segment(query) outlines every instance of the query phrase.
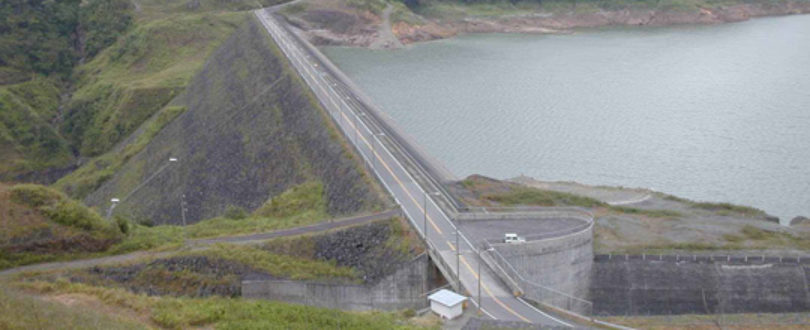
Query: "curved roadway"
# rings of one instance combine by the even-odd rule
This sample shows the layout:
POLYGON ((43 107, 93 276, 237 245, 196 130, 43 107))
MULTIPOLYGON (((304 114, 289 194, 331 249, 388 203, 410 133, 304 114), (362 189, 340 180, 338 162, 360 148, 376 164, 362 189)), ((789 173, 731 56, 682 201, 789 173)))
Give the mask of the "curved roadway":
POLYGON ((302 46, 299 39, 274 17, 271 10, 256 10, 256 15, 299 74, 306 82, 336 123, 386 188, 394 197, 411 223, 426 239, 433 253, 441 258, 439 266, 455 275, 459 274, 461 286, 466 289, 472 303, 476 305, 480 288, 482 313, 494 319, 527 322, 559 327, 572 325, 539 310, 512 295, 507 287, 484 265, 480 268, 476 249, 463 233, 457 234, 457 228, 429 194, 423 189, 395 156, 397 149, 388 147, 392 142, 387 140, 385 129, 378 127, 370 117, 375 115, 359 102, 349 88, 331 75, 319 58, 302 46))

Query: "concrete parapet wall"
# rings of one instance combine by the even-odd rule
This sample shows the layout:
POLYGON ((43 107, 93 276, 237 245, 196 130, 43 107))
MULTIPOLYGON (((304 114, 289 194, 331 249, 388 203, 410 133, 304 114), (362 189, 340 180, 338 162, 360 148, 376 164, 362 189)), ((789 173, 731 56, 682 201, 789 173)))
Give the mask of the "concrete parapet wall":
POLYGON ((587 300, 593 261, 593 226, 591 225, 581 231, 558 237, 532 241, 520 244, 491 244, 495 249, 493 258, 499 267, 506 269, 509 276, 515 280, 526 298, 581 314, 590 314, 591 304, 587 300))
POLYGON ((599 256, 594 263, 591 292, 595 315, 632 315, 752 313, 803 312, 810 310, 810 291, 807 286, 809 265, 802 264, 797 257, 788 258, 753 256, 746 257, 708 256, 613 256, 599 256))
POLYGON ((242 281, 242 294, 244 298, 276 300, 313 306, 351 310, 368 310, 377 309, 381 310, 414 309, 419 309, 427 307, 427 300, 424 294, 430 287, 429 276, 429 260, 427 254, 422 254, 401 268, 396 272, 371 285, 339 284, 285 280, 268 280, 242 281))

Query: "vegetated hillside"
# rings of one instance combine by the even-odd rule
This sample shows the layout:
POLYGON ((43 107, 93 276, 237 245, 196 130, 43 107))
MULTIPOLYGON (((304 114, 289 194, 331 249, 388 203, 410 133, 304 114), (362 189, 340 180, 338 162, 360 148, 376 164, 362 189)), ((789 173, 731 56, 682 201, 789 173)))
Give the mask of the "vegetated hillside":
POLYGON ((102 219, 98 214, 76 201, 70 199, 61 192, 39 185, 18 185, 12 187, 0 184, 0 269, 15 265, 50 260, 66 254, 101 252, 120 241, 123 237, 119 227, 102 219))
POLYGON ((505 0, 405 0, 397 1, 375 0, 303 0, 286 8, 283 12, 291 22, 306 31, 312 41, 317 44, 339 44, 368 47, 373 46, 391 34, 379 32, 387 29, 403 43, 409 43, 448 37, 461 33, 513 33, 517 32, 534 33, 556 33, 576 28, 586 28, 615 25, 634 26, 646 25, 657 26, 680 24, 710 24, 740 21, 759 16, 810 13, 810 0, 644 0, 527 0, 523 1, 505 0))
POLYGON ((61 126, 61 131, 69 140, 80 156, 96 156, 108 151, 111 147, 131 134, 148 118, 158 111, 183 90, 193 75, 202 65, 207 57, 227 36, 231 34, 243 19, 245 13, 209 13, 178 14, 165 18, 138 22, 137 26, 94 59, 76 70, 76 89, 65 106, 64 121, 61 126))
POLYGON ((241 297, 241 284, 242 280, 267 278, 336 283, 351 283, 374 284, 386 276, 396 272, 424 250, 421 242, 404 219, 390 219, 369 224, 309 235, 274 239, 263 243, 250 245, 218 244, 207 249, 182 252, 163 258, 121 265, 99 266, 85 269, 45 274, 36 278, 51 281, 60 277, 70 279, 68 281, 108 287, 121 287, 137 293, 194 297, 220 296, 241 297))
POLYGON ((364 170, 363 166, 338 134, 308 89, 292 70, 264 28, 252 16, 215 51, 181 96, 172 101, 170 105, 187 109, 162 129, 136 154, 124 157, 120 170, 108 173, 112 177, 85 198, 88 204, 107 209, 111 197, 126 198, 116 210, 116 214, 157 223, 182 223, 181 202, 184 194, 187 207, 186 218, 189 223, 221 215, 228 207, 254 210, 271 198, 305 183, 323 200, 324 213, 342 215, 376 208, 381 205, 379 190, 364 170), (169 157, 179 158, 179 162, 169 163, 169 157))
POLYGON ((60 104, 71 84, 71 72, 74 66, 84 60, 88 60, 110 44, 131 25, 130 2, 125 0, 53 1, 32 1, 8 0, 0 6, 0 89, 0 159, 4 159, 0 166, 0 181, 20 181, 51 182, 73 168, 74 159, 68 141, 61 136, 59 128, 62 116, 60 104))
MULTIPOLYGON (((67 0, 53 1, 31 0, 8 0, 0 8, 0 85, 0 158, 6 160, 0 166, 0 181, 51 183, 84 162, 86 158, 102 154, 127 137, 182 90, 207 57, 239 24, 246 12, 237 12, 276 4, 285 0, 138 0, 67 0)), ((72 197, 83 196, 70 191, 72 197)))
POLYGON ((59 118, 59 106, 61 90, 61 84, 56 78, 36 77, 26 82, 9 85, 0 85, 0 160, 0 181, 22 181, 51 182, 73 168, 74 157, 70 149, 69 143, 62 137, 54 124, 59 118))

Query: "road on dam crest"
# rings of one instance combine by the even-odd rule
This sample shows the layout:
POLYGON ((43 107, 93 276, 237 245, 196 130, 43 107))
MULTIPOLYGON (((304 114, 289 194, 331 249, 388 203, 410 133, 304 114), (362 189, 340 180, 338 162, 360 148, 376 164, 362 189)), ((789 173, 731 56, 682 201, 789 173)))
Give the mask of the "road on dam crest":
POLYGON ((479 291, 482 312, 493 319, 526 322, 558 327, 571 325, 537 309, 515 296, 486 265, 479 265, 478 250, 456 226, 434 200, 435 195, 421 185, 401 162, 408 155, 402 155, 398 158, 395 154, 403 152, 401 148, 392 148, 391 135, 384 126, 377 123, 374 110, 359 101, 352 89, 334 75, 324 62, 328 60, 311 47, 304 45, 304 41, 284 24, 274 17, 271 8, 254 12, 292 65, 322 104, 325 109, 388 191, 392 194, 411 224, 424 237, 439 268, 448 273, 450 281, 459 281, 462 288, 466 289, 472 303, 477 305, 479 291))

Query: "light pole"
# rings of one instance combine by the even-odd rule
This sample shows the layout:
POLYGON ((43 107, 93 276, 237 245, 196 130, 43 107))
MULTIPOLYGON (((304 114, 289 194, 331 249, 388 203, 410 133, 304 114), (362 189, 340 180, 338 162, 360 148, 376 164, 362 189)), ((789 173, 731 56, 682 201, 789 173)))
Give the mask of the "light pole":
POLYGON ((111 205, 108 210, 106 215, 105 219, 109 219, 110 218, 114 208, 115 208, 120 201, 118 198, 113 198, 109 201, 111 201, 111 205))
MULTIPOLYGON (((457 282, 459 292, 461 290, 460 275, 460 261, 461 249, 459 245, 459 239, 460 233, 458 229, 455 231, 456 237, 456 252, 457 260, 456 264, 457 276, 457 282)), ((480 273, 479 276, 480 278, 480 273)))
POLYGON ((134 189, 128 193, 125 197, 120 199, 116 198, 111 198, 111 205, 106 215, 106 219, 109 219, 111 216, 114 208, 119 204, 126 200, 132 195, 149 182, 153 179, 160 173, 167 168, 170 164, 178 161, 177 158, 172 157, 168 159, 168 163, 164 165, 160 168, 146 180, 134 189))

